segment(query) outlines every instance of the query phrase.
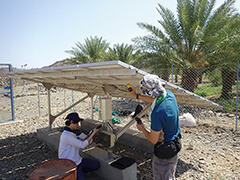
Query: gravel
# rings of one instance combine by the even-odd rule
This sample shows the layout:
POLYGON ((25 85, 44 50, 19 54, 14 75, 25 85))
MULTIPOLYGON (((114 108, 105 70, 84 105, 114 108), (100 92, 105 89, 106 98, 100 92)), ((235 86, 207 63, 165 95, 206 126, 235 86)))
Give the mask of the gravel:
MULTIPOLYGON (((236 180, 240 179, 240 132, 235 130, 235 118, 232 114, 219 112, 215 112, 211 110, 205 111, 201 110, 201 116, 195 116, 197 123, 197 127, 191 128, 181 128, 183 139, 182 137, 183 148, 179 155, 176 176, 178 180, 194 179, 211 180, 218 180, 222 179, 231 180, 236 180)), ((36 84, 30 84, 23 86, 14 87, 15 101, 15 112, 16 120, 22 120, 22 122, 3 124, 0 125, 0 179, 4 179, 9 180, 14 179, 27 179, 29 171, 41 163, 45 161, 57 158, 57 154, 36 138, 36 129, 48 126, 47 105, 47 97, 43 87, 40 91, 40 115, 39 117, 38 105, 37 88, 36 84)), ((135 158, 138 166, 137 176, 139 180, 143 180, 152 179, 151 160, 152 155, 142 151, 139 147, 134 148, 116 143, 113 153, 135 158)), ((52 113, 55 114, 65 107, 84 96, 84 94, 78 92, 74 92, 72 97, 72 91, 65 91, 61 89, 56 89, 52 94, 52 113)), ((0 120, 10 113, 10 98, 5 96, 0 96, 0 120)), ((72 109, 72 111, 76 111, 84 118, 89 118, 90 101, 87 99, 72 109)), ((134 109, 136 102, 128 101, 127 102, 122 99, 115 99, 113 102, 114 110, 121 109, 134 109)), ((66 114, 61 115, 53 124, 53 128, 58 127, 63 127, 64 123, 63 119, 66 114)), ((130 120, 126 117, 119 117, 123 122, 116 126, 122 126, 130 120)), ((94 119, 98 118, 98 112, 94 112, 94 119)), ((149 123, 146 119, 144 123, 149 129, 149 123)), ((199 109, 191 109, 196 115, 199 109)), ((97 179, 90 176, 92 175, 88 175, 88 179, 97 179)), ((137 129, 134 125, 130 128, 137 129)))

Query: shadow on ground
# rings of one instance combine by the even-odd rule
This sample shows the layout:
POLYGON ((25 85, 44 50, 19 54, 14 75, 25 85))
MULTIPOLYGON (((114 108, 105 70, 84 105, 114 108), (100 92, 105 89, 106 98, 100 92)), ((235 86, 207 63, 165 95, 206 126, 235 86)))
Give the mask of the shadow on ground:
MULTIPOLYGON (((38 165, 48 160, 57 159, 57 152, 52 150, 46 145, 39 141, 36 137, 36 133, 32 133, 19 136, 6 138, 0 140, 0 175, 2 180, 23 180, 28 179, 28 175, 29 171, 38 165)), ((148 180, 152 179, 152 154, 144 152, 128 146, 117 143, 114 149, 114 153, 122 156, 134 158, 137 162, 138 168, 137 176, 139 180, 148 180)), ((186 163, 180 159, 177 168, 176 177, 178 177, 185 172, 191 169, 198 171, 190 164, 186 163)), ((87 174, 87 179, 92 180, 96 179, 96 175, 91 174, 87 174)))
MULTIPOLYGON (((122 156, 130 157, 135 159, 137 163, 137 174, 138 180, 149 180, 153 179, 152 170, 152 154, 150 153, 143 152, 138 149, 134 148, 124 145, 117 143, 114 149, 114 151, 116 154, 120 154, 122 156)), ((199 171, 191 164, 185 162, 180 159, 178 161, 176 173, 176 178, 179 177, 186 172, 190 170, 197 171, 195 172, 199 171)))
POLYGON ((180 177, 180 176, 189 170, 193 170, 196 171, 197 174, 198 169, 197 169, 191 164, 185 162, 180 159, 178 161, 176 173, 176 178, 180 177))
POLYGON ((27 175, 29 171, 37 165, 40 164, 45 161, 57 158, 57 153, 51 150, 44 144, 39 141, 36 137, 36 133, 30 133, 32 134, 28 134, 14 137, 10 137, 5 139, 1 139, 0 142, 0 169, 1 179, 12 180, 16 180, 27 179, 28 177, 27 175))

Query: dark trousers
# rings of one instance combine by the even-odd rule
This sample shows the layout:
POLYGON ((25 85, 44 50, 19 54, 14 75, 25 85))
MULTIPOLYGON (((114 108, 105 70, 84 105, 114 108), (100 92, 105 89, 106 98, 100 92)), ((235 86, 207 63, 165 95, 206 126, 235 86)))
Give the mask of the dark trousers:
POLYGON ((84 172, 85 173, 90 172, 96 170, 100 168, 100 164, 98 160, 91 159, 87 158, 83 158, 81 163, 77 166, 77 180, 85 180, 84 172))

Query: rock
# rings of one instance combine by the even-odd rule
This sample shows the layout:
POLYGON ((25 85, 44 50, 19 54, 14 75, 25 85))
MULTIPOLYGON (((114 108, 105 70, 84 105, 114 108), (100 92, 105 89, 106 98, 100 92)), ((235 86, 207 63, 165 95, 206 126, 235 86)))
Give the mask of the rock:
POLYGON ((210 110, 210 111, 207 112, 210 117, 213 116, 214 116, 214 112, 210 110))
POLYGON ((230 113, 229 112, 228 117, 235 117, 235 115, 230 113))
POLYGON ((187 150, 193 150, 193 148, 194 147, 190 146, 185 149, 187 150))
POLYGON ((205 164, 205 163, 204 159, 199 159, 199 163, 201 164, 205 164))
POLYGON ((204 170, 204 168, 203 170, 201 166, 199 169, 199 171, 202 173, 206 172, 204 170))
POLYGON ((184 113, 183 115, 179 117, 179 122, 181 127, 194 127, 196 126, 196 122, 194 116, 193 118, 192 114, 188 113, 184 113))

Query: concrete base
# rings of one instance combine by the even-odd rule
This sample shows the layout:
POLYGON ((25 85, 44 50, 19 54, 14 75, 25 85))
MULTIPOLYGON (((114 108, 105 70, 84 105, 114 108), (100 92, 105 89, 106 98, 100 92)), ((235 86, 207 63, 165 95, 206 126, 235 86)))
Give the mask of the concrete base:
POLYGON ((1 120, 0 122, 0 126, 1 126, 12 124, 25 122, 22 120, 1 120))
POLYGON ((121 157, 118 156, 110 157, 109 156, 108 152, 104 150, 97 147, 90 147, 85 149, 80 153, 82 157, 86 157, 95 158, 99 160, 100 164, 100 169, 94 172, 99 176, 107 180, 137 180, 137 165, 138 164, 134 163, 130 166, 123 169, 116 168, 110 165, 121 157))
POLYGON ((50 148, 58 153, 58 149, 59 143, 61 132, 55 129, 50 130, 49 128, 41 128, 43 129, 38 129, 37 132, 37 138, 41 141, 48 145, 50 148))
MULTIPOLYGON (((129 128, 117 141, 118 143, 130 146, 145 152, 152 153, 153 153, 153 149, 154 145, 145 138, 144 134, 138 131, 130 130, 129 128)), ((87 130, 85 131, 89 131, 97 126, 95 125, 99 123, 99 121, 88 119, 87 119, 82 122, 82 129, 87 130)), ((119 128, 114 129, 117 131, 121 129, 119 128)))
MULTIPOLYGON (((82 157, 89 157, 97 159, 100 161, 101 167, 100 169, 96 171, 97 175, 107 180, 136 180, 137 178, 137 165, 138 164, 134 163, 127 167, 123 169, 121 169, 111 166, 111 163, 118 160, 121 157, 115 156, 113 157, 108 155, 110 154, 106 151, 97 147, 96 148, 94 144, 92 144, 85 149, 81 152, 80 153, 82 157)), ((41 129, 37 129, 37 135, 38 139, 42 141, 48 145, 51 148, 57 152, 58 150, 59 141, 61 133, 61 132, 55 129, 49 130, 49 128, 45 128, 41 129)), ((84 124, 83 122, 83 128, 86 129, 91 129, 96 126, 95 125, 97 121, 93 122, 87 122, 86 119, 84 124)), ((121 141, 125 141, 124 139, 128 137, 124 137, 121 141)), ((130 141, 134 141, 135 137, 130 141)))

